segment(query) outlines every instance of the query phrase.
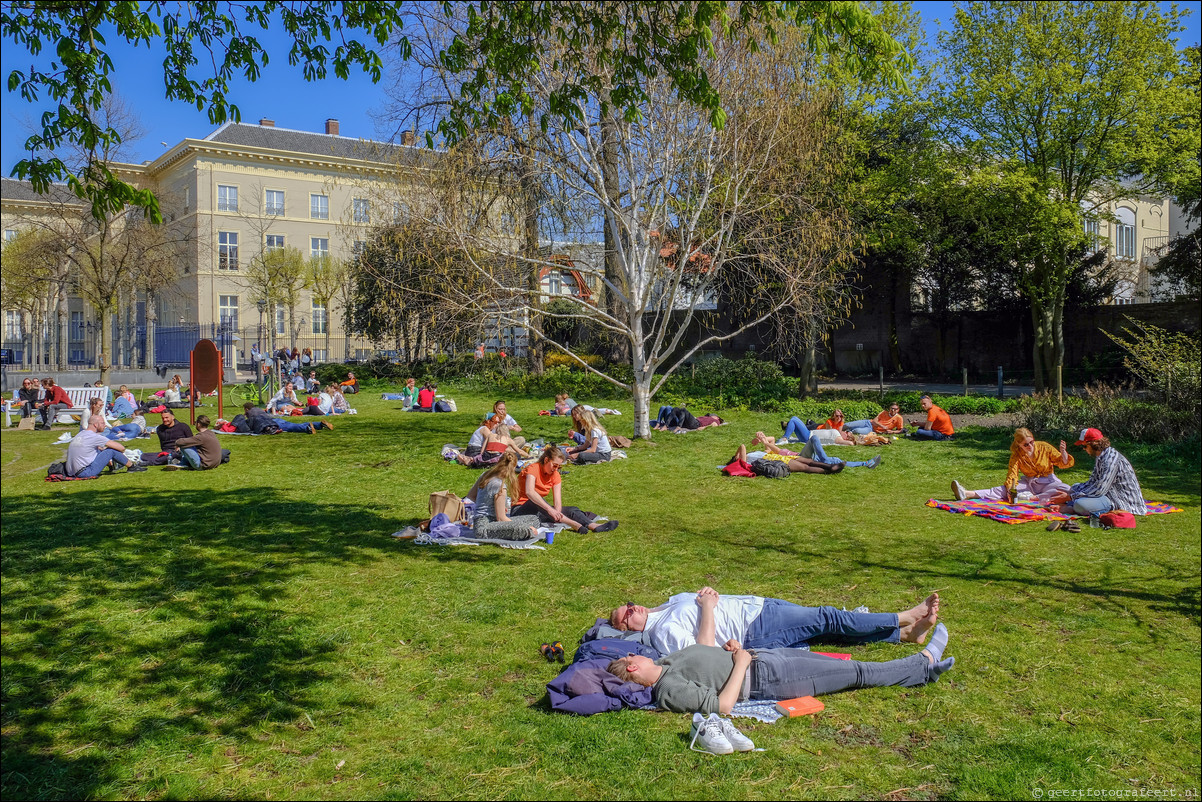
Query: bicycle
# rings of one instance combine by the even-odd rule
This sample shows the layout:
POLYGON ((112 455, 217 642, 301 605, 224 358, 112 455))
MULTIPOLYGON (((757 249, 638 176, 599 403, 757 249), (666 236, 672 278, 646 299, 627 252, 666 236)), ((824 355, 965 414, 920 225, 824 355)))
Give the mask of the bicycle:
POLYGON ((252 380, 248 380, 242 383, 230 385, 228 389, 228 397, 231 405, 240 409, 246 403, 261 404, 263 400, 260 394, 260 386, 252 380))

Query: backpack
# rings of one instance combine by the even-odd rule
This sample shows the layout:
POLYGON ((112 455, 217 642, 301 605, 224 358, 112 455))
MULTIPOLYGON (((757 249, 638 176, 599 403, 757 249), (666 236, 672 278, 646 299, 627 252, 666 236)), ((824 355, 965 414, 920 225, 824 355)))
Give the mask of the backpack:
POLYGON ((432 407, 432 412, 450 412, 454 411, 448 402, 440 399, 435 401, 432 407))
POLYGON ((751 469, 756 475, 769 478, 782 479, 788 478, 790 474, 788 467, 785 463, 775 460, 769 460, 760 458, 751 463, 751 469))
POLYGON ((54 462, 49 465, 47 469, 47 477, 60 476, 66 476, 66 467, 65 462, 54 462))

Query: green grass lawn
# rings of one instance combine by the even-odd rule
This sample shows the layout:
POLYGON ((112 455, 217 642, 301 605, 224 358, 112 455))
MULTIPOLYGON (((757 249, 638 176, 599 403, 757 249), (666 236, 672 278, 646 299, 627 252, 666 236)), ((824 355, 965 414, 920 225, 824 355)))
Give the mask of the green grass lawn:
MULTIPOLYGON (((388 536, 424 515, 431 490, 467 491, 474 473, 437 457, 443 442, 464 442, 489 399, 458 392, 458 414, 411 415, 367 392, 354 401, 361 412, 321 434, 225 438, 234 460, 214 473, 148 471, 64 484, 44 483, 45 466, 64 452, 46 432, 3 434, 3 797, 8 798, 961 798, 1032 799, 1037 789, 1197 789, 1200 770, 1199 477, 1197 455, 1176 461, 1151 448, 1129 449, 1148 497, 1187 507, 1186 513, 1140 518, 1138 529, 1048 534, 1040 524, 1009 526, 928 509, 926 498, 947 496, 951 477, 970 487, 994 485, 1003 475, 1010 432, 973 429, 947 444, 900 442, 885 449, 881 468, 776 481, 725 479, 714 469, 757 429, 776 430, 769 416, 734 412, 731 427, 635 444, 626 461, 569 470, 564 501, 622 521, 610 535, 560 535, 548 551, 420 547, 388 536), (862 690, 825 698, 826 710, 815 717, 742 727, 766 751, 720 758, 688 751, 686 716, 629 711, 586 718, 550 713, 543 686, 558 672, 537 653, 540 642, 559 639, 571 648, 595 617, 628 598, 650 604, 703 585, 809 603, 896 611, 938 589, 957 667, 934 686, 862 690)), ((546 399, 508 399, 527 434, 563 437, 564 419, 535 417, 546 399)), ((853 649, 866 660, 887 660, 914 647, 878 645, 853 649)), ((1064 478, 1081 482, 1091 461, 1075 449, 1080 464, 1064 478)), ((625 417, 605 419, 612 432, 629 433, 629 406, 625 417)))

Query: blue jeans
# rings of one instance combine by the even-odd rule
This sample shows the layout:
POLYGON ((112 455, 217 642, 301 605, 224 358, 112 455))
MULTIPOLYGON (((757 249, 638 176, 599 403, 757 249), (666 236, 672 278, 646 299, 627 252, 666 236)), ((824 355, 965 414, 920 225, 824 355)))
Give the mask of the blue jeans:
POLYGON ((930 429, 919 428, 910 436, 914 439, 927 439, 937 441, 943 441, 951 438, 943 433, 930 429))
POLYGON ((870 463, 866 461, 844 461, 838 458, 829 456, 825 453, 821 441, 817 435, 812 435, 804 448, 801 456, 826 464, 835 465, 845 462, 847 467, 861 467, 868 466, 870 463))
POLYGON ((759 651, 754 655, 750 670, 750 699, 780 699, 828 694, 855 688, 894 686, 912 687, 926 684, 928 680, 928 659, 921 653, 886 662, 876 663, 837 659, 796 649, 774 648, 759 651))
POLYGON ((181 455, 183 459, 193 470, 201 470, 201 461, 200 456, 196 448, 192 447, 186 447, 181 449, 181 455))
POLYGON ((1104 514, 1113 510, 1115 505, 1106 497, 1079 497, 1072 500, 1071 505, 1076 514, 1088 516, 1104 514))
POLYGON ((673 406, 660 406, 657 417, 652 424, 654 426, 666 426, 669 418, 674 411, 673 406))
POLYGON ((762 649, 801 647, 813 640, 850 644, 885 641, 892 643, 900 642, 900 633, 897 614, 892 613, 857 613, 840 610, 830 606, 816 607, 805 607, 778 599, 767 598, 761 613, 749 626, 744 647, 762 649))
POLYGON ((119 435, 125 438, 134 438, 141 435, 142 429, 138 424, 130 423, 113 426, 105 430, 104 435, 110 439, 117 439, 119 435))
POLYGON ((127 465, 129 459, 121 452, 112 448, 107 448, 98 452, 98 453, 91 465, 76 474, 76 478, 89 478, 97 476, 108 466, 111 461, 116 463, 121 466, 127 465))
POLYGON ((305 423, 297 423, 279 418, 273 418, 283 432, 301 433, 300 432, 308 433, 310 431, 309 424, 305 423))
POLYGON ((132 404, 124 397, 120 397, 113 403, 112 414, 117 417, 126 417, 131 415, 136 411, 132 404))
POLYGON ((794 416, 789 420, 785 430, 785 437, 790 441, 806 443, 810 441, 812 434, 805 424, 798 417, 794 416))
POLYGON ((863 435, 872 433, 872 423, 868 420, 858 420, 844 423, 844 429, 858 435, 863 435))

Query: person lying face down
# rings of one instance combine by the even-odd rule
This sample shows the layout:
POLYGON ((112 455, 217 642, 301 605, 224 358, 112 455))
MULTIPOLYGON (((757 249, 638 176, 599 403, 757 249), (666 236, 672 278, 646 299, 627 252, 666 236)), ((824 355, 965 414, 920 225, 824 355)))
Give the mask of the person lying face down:
POLYGON ((807 607, 778 599, 755 596, 718 595, 712 588, 704 587, 697 594, 683 593, 674 595, 665 604, 649 608, 630 602, 613 609, 609 623, 618 630, 644 632, 644 641, 663 654, 669 654, 694 644, 710 642, 723 643, 737 642, 756 649, 806 646, 812 642, 865 643, 876 641, 922 643, 938 620, 940 597, 935 592, 912 608, 896 613, 855 613, 827 606, 807 607), (715 597, 713 613, 707 622, 702 615, 702 602, 715 597))

